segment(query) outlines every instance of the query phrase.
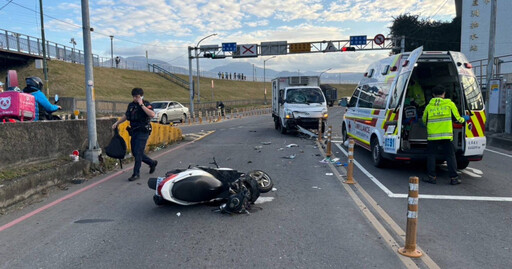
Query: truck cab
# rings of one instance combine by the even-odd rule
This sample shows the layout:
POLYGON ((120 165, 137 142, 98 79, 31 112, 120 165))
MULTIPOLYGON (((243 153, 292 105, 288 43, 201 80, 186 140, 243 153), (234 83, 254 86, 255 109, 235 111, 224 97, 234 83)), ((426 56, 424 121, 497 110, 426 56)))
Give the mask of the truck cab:
MULTIPOLYGON (((319 77, 312 77, 303 76, 301 77, 287 77, 277 78, 272 81, 273 94, 272 103, 272 113, 276 129, 283 133, 294 129, 298 126, 308 129, 318 129, 320 119, 327 120, 328 114, 326 99, 319 86, 319 77)), ((323 122, 322 129, 324 129, 325 122, 323 122)))

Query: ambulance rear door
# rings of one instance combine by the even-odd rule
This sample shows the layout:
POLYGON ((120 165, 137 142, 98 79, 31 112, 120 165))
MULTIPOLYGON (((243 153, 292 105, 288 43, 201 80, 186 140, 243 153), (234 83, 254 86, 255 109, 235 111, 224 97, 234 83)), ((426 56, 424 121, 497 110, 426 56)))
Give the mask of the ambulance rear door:
POLYGON ((384 152, 389 153, 396 154, 400 146, 400 140, 402 124, 402 114, 405 98, 406 91, 405 90, 407 86, 413 70, 417 61, 423 52, 423 46, 422 46, 412 51, 402 65, 399 75, 395 82, 389 103, 386 115, 386 120, 384 124, 384 139, 383 148, 384 152))
POLYGON ((463 53, 450 51, 449 53, 454 61, 459 77, 461 85, 460 88, 462 91, 461 95, 463 99, 463 111, 461 111, 461 115, 467 115, 471 118, 465 125, 463 129, 463 137, 465 138, 463 142, 464 156, 476 156, 483 155, 486 146, 485 127, 486 120, 485 107, 481 91, 471 66, 463 53))

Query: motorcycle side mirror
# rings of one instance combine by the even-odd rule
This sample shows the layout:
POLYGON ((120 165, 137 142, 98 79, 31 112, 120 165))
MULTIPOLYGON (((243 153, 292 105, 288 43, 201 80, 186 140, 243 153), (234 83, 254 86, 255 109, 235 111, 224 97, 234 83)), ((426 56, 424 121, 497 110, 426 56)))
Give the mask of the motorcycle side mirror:
POLYGON ((58 94, 55 94, 54 98, 55 102, 53 103, 57 104, 59 100, 59 98, 58 94))
POLYGON ((219 168, 218 164, 215 159, 215 157, 213 157, 213 162, 209 164, 213 164, 218 168, 219 168))

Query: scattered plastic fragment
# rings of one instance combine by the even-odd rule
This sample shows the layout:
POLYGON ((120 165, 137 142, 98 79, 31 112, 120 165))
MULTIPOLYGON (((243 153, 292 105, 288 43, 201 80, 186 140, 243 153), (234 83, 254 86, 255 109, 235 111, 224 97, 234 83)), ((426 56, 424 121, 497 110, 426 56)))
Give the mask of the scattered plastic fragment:
POLYGON ((277 188, 273 187, 271 191, 273 192, 277 191, 277 188))
POLYGON ((175 214, 179 217, 181 216, 181 213, 179 212, 175 214))
POLYGON ((314 186, 311 188, 316 189, 321 189, 321 188, 317 186, 314 186))
POLYGON ((278 151, 280 151, 284 150, 284 148, 279 148, 278 151))
POLYGON ((333 173, 326 173, 327 176, 333 176, 333 173))
POLYGON ((289 159, 295 159, 296 155, 294 154, 293 154, 289 156, 285 156, 282 158, 289 159))
POLYGON ((298 147, 298 145, 296 144, 290 144, 285 147, 289 148, 294 147, 298 147))
POLYGON ((255 146, 254 149, 257 150, 264 148, 261 146, 255 146))
POLYGON ((270 142, 261 142, 261 144, 265 145, 269 145, 272 143, 270 142))

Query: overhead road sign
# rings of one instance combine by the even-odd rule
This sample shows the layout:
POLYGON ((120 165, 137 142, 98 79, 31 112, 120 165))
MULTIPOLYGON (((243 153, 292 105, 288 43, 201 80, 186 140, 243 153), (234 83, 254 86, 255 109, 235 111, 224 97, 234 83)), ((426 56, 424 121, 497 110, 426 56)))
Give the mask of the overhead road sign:
POLYGON ((374 37, 374 41, 376 45, 381 45, 383 44, 385 40, 385 36, 382 34, 378 34, 374 37))
POLYGON ((305 43, 290 43, 289 46, 289 53, 302 53, 311 52, 311 43, 307 42, 305 43))
POLYGON ((366 45, 367 41, 367 36, 365 35, 363 36, 350 36, 350 45, 366 45))
POLYGON ((232 42, 230 43, 222 43, 222 51, 234 52, 237 51, 237 46, 236 42, 232 42))
POLYGON ((252 57, 258 57, 257 44, 242 44, 237 46, 237 50, 231 54, 233 58, 252 57))
POLYGON ((219 46, 217 45, 202 45, 199 47, 200 51, 212 51, 216 50, 215 51, 219 49, 219 46))
POLYGON ((287 41, 278 41, 276 42, 261 42, 260 47, 260 55, 264 56, 265 55, 286 55, 287 53, 287 41))
POLYGON ((337 51, 337 48, 335 46, 332 41, 329 41, 326 48, 322 51, 325 52, 333 52, 337 51))

